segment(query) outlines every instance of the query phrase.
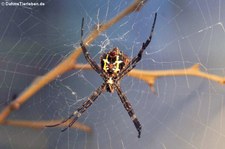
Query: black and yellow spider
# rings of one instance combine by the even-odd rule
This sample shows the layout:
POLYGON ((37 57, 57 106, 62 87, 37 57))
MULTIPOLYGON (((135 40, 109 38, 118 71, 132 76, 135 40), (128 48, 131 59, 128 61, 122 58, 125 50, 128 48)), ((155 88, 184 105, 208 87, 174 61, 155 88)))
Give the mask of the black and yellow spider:
POLYGON ((64 131, 73 125, 76 121, 81 115, 83 113, 87 110, 97 98, 99 95, 105 91, 112 93, 113 93, 115 89, 122 102, 124 107, 127 111, 136 128, 138 132, 138 138, 140 138, 141 133, 141 129, 142 127, 133 110, 132 107, 124 93, 122 91, 119 84, 120 84, 120 80, 132 70, 141 59, 142 57, 143 52, 149 44, 151 41, 156 21, 157 15, 157 13, 155 13, 153 24, 152 26, 150 35, 146 41, 142 44, 142 48, 139 51, 138 55, 133 58, 134 59, 129 59, 126 55, 121 52, 119 48, 114 48, 107 53, 103 54, 101 57, 101 67, 91 58, 84 44, 82 39, 83 33, 84 18, 82 19, 81 32, 81 41, 80 45, 84 54, 85 58, 94 70, 101 76, 104 81, 104 83, 91 94, 88 98, 82 105, 80 108, 79 108, 68 117, 61 122, 53 125, 49 125, 46 127, 54 127, 66 122, 71 119, 73 119, 72 120, 66 128, 62 129, 62 131, 64 131))

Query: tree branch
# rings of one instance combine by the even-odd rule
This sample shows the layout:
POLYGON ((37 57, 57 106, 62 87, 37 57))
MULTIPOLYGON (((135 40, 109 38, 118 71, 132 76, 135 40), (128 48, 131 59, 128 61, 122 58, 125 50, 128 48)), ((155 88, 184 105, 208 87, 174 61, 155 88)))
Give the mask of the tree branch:
MULTIPOLYGON (((63 120, 46 121, 33 121, 17 120, 7 120, 3 122, 2 125, 14 126, 19 127, 25 127, 38 129, 42 129, 46 128, 46 125, 52 125, 58 123, 59 123, 63 120)), ((72 128, 76 128, 89 133, 91 132, 91 128, 88 126, 84 124, 82 124, 78 122, 75 122, 77 123, 73 123, 75 124, 70 127, 72 128)), ((56 127, 67 127, 71 121, 70 119, 69 121, 66 121, 68 122, 62 124, 62 125, 56 127)))
MULTIPOLYGON (((76 49, 75 49, 73 53, 53 69, 43 76, 39 77, 26 89, 17 97, 14 101, 4 108, 0 114, 0 124, 4 124, 6 119, 12 111, 19 109, 21 105, 25 102, 33 95, 43 87, 47 84, 52 81, 59 76, 72 69, 73 69, 76 64, 76 59, 80 56, 81 52, 82 51, 80 47, 76 49)), ((84 41, 84 44, 87 46, 95 40, 99 35, 100 34, 116 23, 124 17, 128 15, 133 12, 140 10, 143 5, 147 0, 135 0, 133 3, 120 13, 109 21, 104 24, 100 24, 99 28, 95 28, 87 37, 84 41)))
MULTIPOLYGON (((153 92, 155 92, 154 88, 155 80, 159 78, 159 77, 176 76, 192 76, 201 77, 210 80, 214 81, 221 84, 225 84, 225 77, 221 77, 216 75, 207 73, 200 70, 199 64, 196 64, 186 69, 167 70, 159 70, 151 71, 134 69, 128 73, 128 77, 129 76, 145 81, 150 87, 153 92)), ((75 68, 76 69, 84 69, 88 70, 93 69, 87 64, 77 64, 75 68)))

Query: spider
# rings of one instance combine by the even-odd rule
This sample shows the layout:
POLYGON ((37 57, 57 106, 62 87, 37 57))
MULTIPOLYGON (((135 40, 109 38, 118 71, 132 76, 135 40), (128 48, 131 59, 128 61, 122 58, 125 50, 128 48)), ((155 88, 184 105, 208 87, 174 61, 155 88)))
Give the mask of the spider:
POLYGON ((151 41, 154 30, 155 25, 157 16, 157 13, 155 13, 150 35, 146 41, 142 44, 142 47, 137 55, 131 59, 127 56, 117 47, 114 48, 108 52, 103 54, 100 58, 100 61, 101 67, 91 58, 82 40, 84 28, 83 29, 84 23, 84 18, 82 18, 81 31, 81 40, 80 45, 81 47, 86 60, 91 66, 101 77, 104 81, 104 83, 92 93, 82 105, 82 106, 75 111, 70 116, 59 123, 53 125, 49 125, 46 127, 55 127, 64 123, 68 121, 68 120, 72 120, 71 121, 68 126, 61 130, 62 132, 66 130, 73 125, 76 121, 81 115, 83 113, 93 104, 100 94, 106 91, 113 93, 115 89, 123 105, 134 124, 138 132, 138 137, 139 139, 141 135, 141 131, 142 127, 136 115, 135 114, 133 109, 125 94, 122 91, 120 85, 120 80, 132 70, 141 59, 144 51, 151 41))

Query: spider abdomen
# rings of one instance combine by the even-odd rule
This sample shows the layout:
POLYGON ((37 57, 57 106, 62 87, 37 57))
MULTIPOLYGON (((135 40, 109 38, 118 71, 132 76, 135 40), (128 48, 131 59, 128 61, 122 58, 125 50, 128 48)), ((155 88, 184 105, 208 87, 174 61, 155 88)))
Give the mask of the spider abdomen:
POLYGON ((115 77, 124 67, 126 64, 127 59, 124 55, 118 48, 115 48, 113 49, 107 53, 102 55, 101 60, 101 69, 105 72, 111 77, 115 77))

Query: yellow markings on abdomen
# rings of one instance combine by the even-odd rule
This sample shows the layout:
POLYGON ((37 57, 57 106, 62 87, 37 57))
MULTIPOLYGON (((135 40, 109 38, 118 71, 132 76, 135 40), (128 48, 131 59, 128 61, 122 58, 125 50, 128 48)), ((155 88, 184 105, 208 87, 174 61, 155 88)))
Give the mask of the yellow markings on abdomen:
POLYGON ((106 73, 108 69, 109 60, 108 62, 108 54, 107 54, 105 59, 103 59, 104 65, 103 64, 103 69, 106 73))
POLYGON ((113 62, 112 59, 110 62, 109 59, 109 55, 107 54, 105 58, 104 60, 103 58, 103 68, 102 69, 106 72, 110 71, 109 70, 109 69, 113 71, 114 74, 116 74, 120 71, 120 67, 121 63, 124 63, 122 62, 124 61, 120 60, 120 56, 118 54, 116 57, 113 62))
POLYGON ((119 55, 116 56, 116 61, 114 62, 115 68, 113 69, 114 71, 114 73, 116 73, 120 71, 120 64, 124 61, 119 60, 119 55))

